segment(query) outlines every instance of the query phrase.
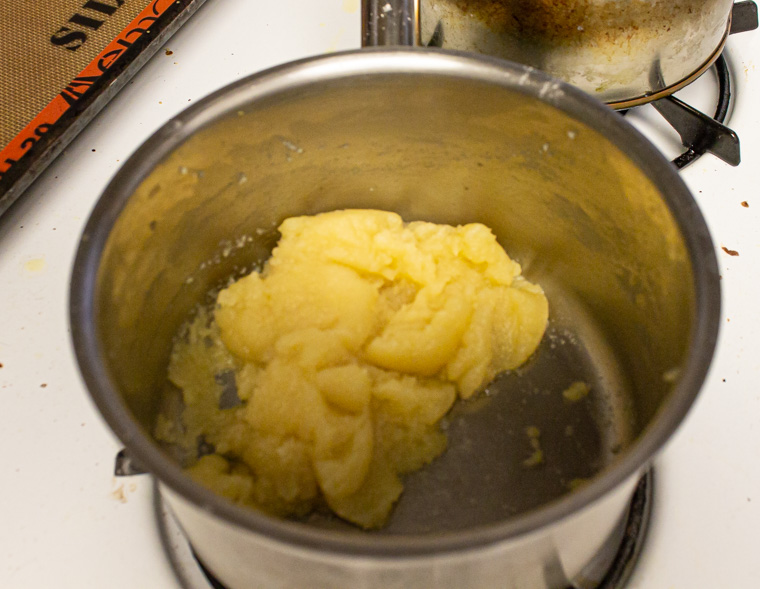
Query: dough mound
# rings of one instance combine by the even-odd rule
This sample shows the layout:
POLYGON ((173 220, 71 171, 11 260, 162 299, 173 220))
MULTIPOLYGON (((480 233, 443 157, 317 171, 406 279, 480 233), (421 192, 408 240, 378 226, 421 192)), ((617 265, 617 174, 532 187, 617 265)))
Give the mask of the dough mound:
POLYGON ((458 397, 467 399, 488 384, 497 373, 518 367, 536 350, 546 327, 549 306, 541 288, 520 277, 521 267, 509 258, 488 228, 478 223, 455 227, 424 222, 404 223, 397 214, 374 210, 345 210, 284 220, 280 228, 281 239, 261 272, 253 272, 220 292, 214 310, 201 311, 176 342, 169 367, 169 381, 181 390, 184 406, 180 424, 160 416, 155 437, 183 448, 194 462, 187 469, 192 477, 231 500, 280 516, 301 517, 326 505, 337 515, 366 529, 384 526, 403 488, 401 476, 424 466, 444 451, 447 439, 438 425, 458 397))

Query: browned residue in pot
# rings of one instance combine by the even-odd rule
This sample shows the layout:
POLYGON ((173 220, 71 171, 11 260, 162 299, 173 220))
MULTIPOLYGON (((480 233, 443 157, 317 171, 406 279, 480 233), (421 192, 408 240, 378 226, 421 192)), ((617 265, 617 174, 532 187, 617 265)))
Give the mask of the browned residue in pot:
POLYGON ((704 0, 676 0, 654 4, 649 0, 608 1, 590 0, 454 0, 455 6, 464 13, 482 20, 495 32, 508 33, 553 43, 571 44, 616 42, 623 38, 631 38, 635 35, 659 35, 670 31, 672 26, 693 15, 698 15, 704 8, 704 0))

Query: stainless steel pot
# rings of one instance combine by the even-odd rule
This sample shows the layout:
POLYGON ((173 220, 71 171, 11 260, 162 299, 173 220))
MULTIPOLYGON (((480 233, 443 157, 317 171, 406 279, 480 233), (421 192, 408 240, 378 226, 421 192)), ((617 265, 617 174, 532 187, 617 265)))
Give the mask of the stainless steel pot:
POLYGON ((598 581, 620 530, 635 483, 686 414, 702 384, 716 341, 720 303, 717 265, 708 231, 692 197, 670 164, 618 115, 583 93, 530 68, 465 54, 428 50, 392 49, 350 52, 296 62, 246 78, 202 100, 166 124, 131 157, 107 187, 86 225, 74 265, 70 299, 72 335, 82 375, 100 411, 133 457, 157 478, 167 501, 202 561, 230 589, 256 588, 341 589, 405 587, 562 589, 571 582, 584 588, 598 581), (461 458, 465 445, 452 438, 432 495, 422 483, 435 469, 411 477, 388 530, 370 534, 333 522, 285 521, 234 505, 195 483, 150 435, 161 401, 172 337, 207 291, 269 254, 277 238, 276 225, 286 217, 347 207, 370 207, 397 211, 407 220, 421 219, 456 224, 478 220, 490 226, 506 248, 548 292, 555 335, 526 372, 499 380, 482 410, 470 405, 458 419, 484 440, 461 458), (581 371, 596 392, 587 408, 596 418, 582 429, 594 443, 599 472, 577 490, 545 494, 561 482, 552 473, 576 459, 571 442, 557 428, 569 405, 548 409, 557 385, 581 371), (545 433, 545 468, 523 469, 519 439, 508 437, 520 424, 520 407, 533 402, 545 433), (499 508, 513 500, 526 502, 512 512, 499 508))
MULTIPOLYGON (((417 0, 422 42, 446 48, 472 51, 500 57, 535 67, 576 86, 617 108, 626 108, 670 94, 702 74, 719 55, 729 33, 733 0, 417 0)), ((391 0, 391 6, 406 0, 391 0)))

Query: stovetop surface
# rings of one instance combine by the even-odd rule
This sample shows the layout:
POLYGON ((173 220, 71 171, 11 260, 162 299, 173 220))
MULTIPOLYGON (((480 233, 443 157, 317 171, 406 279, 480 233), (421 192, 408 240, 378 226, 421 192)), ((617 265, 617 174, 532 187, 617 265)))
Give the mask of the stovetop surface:
MULTIPOLYGON (((166 120, 206 94, 248 74, 298 58, 360 46, 359 0, 281 0, 276 3, 241 0, 209 0, 102 112, 0 220, 0 449, 0 523, 0 588, 13 589, 104 587, 115 589, 142 587, 176 589, 180 586, 163 551, 153 511, 152 480, 147 477, 113 478, 113 460, 120 446, 96 412, 79 377, 71 348, 67 312, 69 275, 80 232, 99 194, 127 156, 166 120)), ((760 33, 752 32, 730 37, 726 54, 734 77, 736 100, 728 123, 741 137, 743 163, 736 169, 707 154, 682 173, 710 225, 721 269, 723 294, 722 330, 714 363, 699 399, 687 419, 656 462, 657 475, 651 527, 641 560, 629 586, 633 589, 755 588, 760 578, 760 461, 756 458, 760 444, 760 313, 756 312, 760 282, 760 203, 757 177, 760 160, 760 76, 755 58, 760 54, 760 33)), ((643 109, 629 120, 655 140, 670 158, 678 153, 678 143, 669 132, 658 131, 655 115, 643 109)), ((697 103, 709 100, 687 88, 697 103)))

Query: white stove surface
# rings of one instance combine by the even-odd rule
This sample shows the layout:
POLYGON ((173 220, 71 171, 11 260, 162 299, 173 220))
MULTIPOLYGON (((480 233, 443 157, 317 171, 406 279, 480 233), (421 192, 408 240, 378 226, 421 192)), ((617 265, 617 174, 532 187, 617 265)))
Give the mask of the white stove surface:
MULTIPOLYGON (((158 127, 195 100, 243 76, 297 58, 360 46, 359 0, 209 0, 164 48, 147 64, 0 221, 0 509, 0 588, 15 589, 106 587, 110 589, 160 588, 175 589, 181 587, 162 549, 153 512, 152 480, 148 477, 113 478, 114 456, 121 447, 95 410, 80 379, 70 343, 67 304, 70 269, 80 233, 97 197, 123 161, 158 127)), ((719 349, 700 397, 688 418, 656 462, 656 485, 652 528, 629 589, 757 588, 760 584, 760 318, 760 199, 758 195, 760 152, 760 72, 755 61, 760 52, 760 30, 730 37, 728 47, 737 99, 729 124, 741 137, 743 164, 734 169, 708 154, 683 173, 710 225, 722 271, 724 303, 719 349), (722 246, 740 255, 728 255, 722 246)), ((632 119, 644 129, 651 119, 645 111, 632 119)), ((673 153, 677 143, 665 139, 662 148, 673 153)))

